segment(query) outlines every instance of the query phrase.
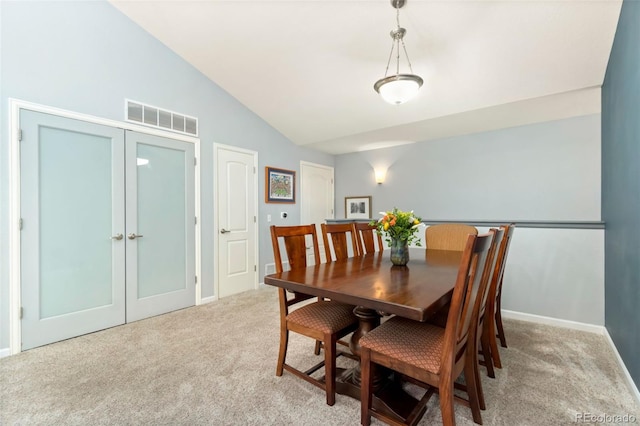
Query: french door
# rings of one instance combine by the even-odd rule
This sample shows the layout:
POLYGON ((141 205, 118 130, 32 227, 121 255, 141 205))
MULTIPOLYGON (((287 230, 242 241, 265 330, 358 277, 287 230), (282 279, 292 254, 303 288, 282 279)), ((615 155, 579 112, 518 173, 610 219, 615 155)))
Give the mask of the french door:
POLYGON ((22 138, 20 145, 21 277, 22 329, 22 350, 27 349, 195 304, 193 145, 164 138, 152 138, 108 126, 22 109, 20 116, 22 138))
POLYGON ((194 148, 192 144, 165 138, 127 131, 126 136, 126 175, 127 179, 126 200, 126 314, 127 322, 141 319, 190 306, 195 304, 195 229, 194 148))

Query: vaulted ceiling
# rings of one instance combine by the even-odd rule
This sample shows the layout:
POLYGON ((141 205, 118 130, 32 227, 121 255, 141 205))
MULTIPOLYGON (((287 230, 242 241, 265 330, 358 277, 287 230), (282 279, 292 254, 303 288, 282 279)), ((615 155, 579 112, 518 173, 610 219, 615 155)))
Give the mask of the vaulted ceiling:
POLYGON ((390 31, 396 27, 396 12, 388 0, 285 1, 259 0, 157 0, 111 1, 113 5, 293 142, 334 154, 351 152, 592 113, 600 112, 600 93, 621 7, 621 0, 408 0, 400 12, 400 25, 406 29, 405 45, 415 73, 425 80, 419 95, 410 102, 396 106, 385 103, 373 89, 373 84, 384 75, 391 44, 390 31))

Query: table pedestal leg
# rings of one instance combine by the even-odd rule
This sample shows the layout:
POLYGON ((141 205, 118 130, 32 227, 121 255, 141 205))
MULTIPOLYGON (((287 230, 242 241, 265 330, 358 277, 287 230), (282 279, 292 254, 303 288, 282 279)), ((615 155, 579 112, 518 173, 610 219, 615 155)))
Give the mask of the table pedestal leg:
MULTIPOLYGON (((359 306, 354 309, 354 314, 359 320, 359 327, 352 335, 349 346, 351 352, 359 358, 360 356, 360 350, 359 339, 365 335, 376 327, 380 325, 380 320, 381 316, 377 311, 359 306)), ((381 370, 374 365, 372 384, 374 391, 379 390, 386 381, 385 375, 381 374, 381 370)), ((351 379, 354 385, 360 387, 361 383, 361 369, 359 364, 353 369, 351 379)))
MULTIPOLYGON (((370 331, 380 325, 380 321, 381 315, 375 310, 358 306, 353 311, 356 316, 359 320, 359 327, 352 335, 349 345, 351 351, 359 360, 360 354, 360 349, 359 340, 370 331)), ((360 363, 354 367, 348 370, 343 370, 342 374, 337 377, 336 389, 337 393, 347 395, 360 400, 360 394, 361 374, 360 363)), ((373 372, 372 384, 374 390, 378 390, 388 381, 388 377, 380 373, 381 369, 375 368, 373 372)))
MULTIPOLYGON (((372 403, 377 410, 396 417, 400 420, 406 418, 417 401, 402 390, 401 383, 393 378, 393 374, 387 369, 374 364, 372 368, 372 385, 374 396, 372 403)), ((359 327, 352 335, 349 346, 352 353, 359 358, 360 354, 359 339, 379 325, 381 316, 376 310, 357 306, 353 312, 359 320, 359 327)), ((356 366, 348 370, 341 370, 336 379, 336 392, 360 400, 361 372, 360 363, 356 366)))

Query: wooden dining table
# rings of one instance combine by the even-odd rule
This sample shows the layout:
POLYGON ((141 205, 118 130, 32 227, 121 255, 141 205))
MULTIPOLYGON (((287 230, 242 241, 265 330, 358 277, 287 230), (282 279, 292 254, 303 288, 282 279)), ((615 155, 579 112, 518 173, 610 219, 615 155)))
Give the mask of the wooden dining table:
MULTIPOLYGON (((382 251, 269 275, 263 279, 266 284, 309 295, 327 298, 336 301, 354 305, 354 313, 359 321, 359 327, 351 336, 349 347, 353 355, 359 359, 359 341, 362 336, 379 325, 383 316, 396 315, 410 319, 424 322, 450 301, 456 280, 462 252, 454 251, 410 248, 410 262, 405 266, 393 266, 388 251, 382 251)), ((406 417, 417 401, 402 392, 399 382, 389 372, 379 369, 374 372, 373 386, 374 392, 373 403, 377 409, 394 413, 402 418, 406 417)), ((360 399, 360 370, 359 365, 351 369, 339 371, 336 381, 336 392, 360 399)))

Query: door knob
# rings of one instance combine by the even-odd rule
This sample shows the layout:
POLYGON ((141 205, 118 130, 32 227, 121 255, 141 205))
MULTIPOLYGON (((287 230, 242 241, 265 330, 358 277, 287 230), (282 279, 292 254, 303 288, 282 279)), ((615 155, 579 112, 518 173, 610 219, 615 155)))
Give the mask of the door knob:
POLYGON ((111 239, 118 240, 122 240, 123 238, 123 234, 120 233, 116 234, 117 235, 111 237, 111 239))
POLYGON ((232 231, 227 230, 223 228, 222 228, 220 232, 223 234, 231 232, 232 231))
POLYGON ((142 235, 138 235, 134 233, 129 233, 128 235, 127 233, 127 238, 131 240, 134 240, 136 238, 141 238, 144 236, 142 235))

